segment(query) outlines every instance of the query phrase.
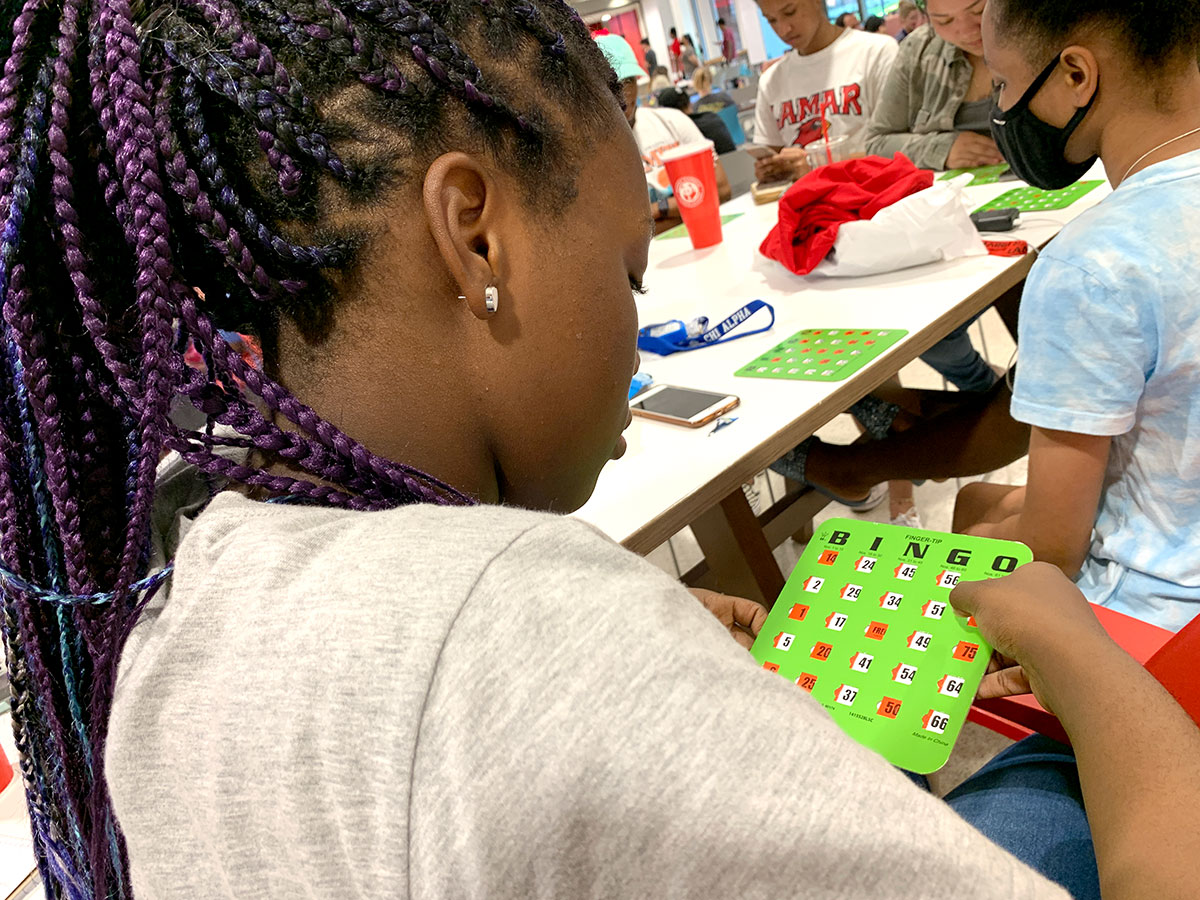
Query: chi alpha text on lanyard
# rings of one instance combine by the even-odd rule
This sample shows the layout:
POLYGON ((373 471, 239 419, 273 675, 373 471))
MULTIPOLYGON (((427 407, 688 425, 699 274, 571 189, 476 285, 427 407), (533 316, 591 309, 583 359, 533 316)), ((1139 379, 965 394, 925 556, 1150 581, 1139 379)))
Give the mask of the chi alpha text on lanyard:
POLYGON ((679 352, 693 350, 764 332, 773 327, 775 317, 773 307, 763 300, 753 300, 712 328, 708 327, 709 318, 703 316, 686 323, 679 319, 647 326, 639 330, 637 343, 639 350, 664 356, 679 352), (757 312, 764 309, 769 313, 770 321, 762 327, 729 336, 730 332, 737 328, 757 312))

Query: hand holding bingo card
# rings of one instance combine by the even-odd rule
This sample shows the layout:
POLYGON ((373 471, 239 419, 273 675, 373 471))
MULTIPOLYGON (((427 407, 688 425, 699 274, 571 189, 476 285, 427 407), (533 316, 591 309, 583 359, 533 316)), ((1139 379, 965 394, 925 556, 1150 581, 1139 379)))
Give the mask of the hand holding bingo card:
POLYGON ((827 521, 811 540, 774 607, 751 651, 764 667, 788 679, 822 705, 845 732, 902 768, 926 774, 944 765, 965 720, 992 651, 971 620, 955 615, 948 594, 961 581, 1005 576, 1033 558, 1022 544, 843 519, 827 521))

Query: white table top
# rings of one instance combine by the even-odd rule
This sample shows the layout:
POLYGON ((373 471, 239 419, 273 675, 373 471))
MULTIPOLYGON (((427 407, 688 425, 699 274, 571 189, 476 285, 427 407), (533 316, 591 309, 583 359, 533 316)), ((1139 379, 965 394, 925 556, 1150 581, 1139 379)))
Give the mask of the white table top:
MULTIPOLYGON (((636 417, 627 431, 628 452, 603 470, 592 499, 575 514, 637 552, 647 553, 880 383, 1023 278, 1034 258, 976 257, 926 265, 883 275, 851 279, 796 276, 756 252, 777 217, 777 203, 757 207, 748 194, 724 205, 721 212, 745 214, 724 226, 724 242, 697 252, 686 238, 652 241, 646 295, 639 300, 640 325, 707 315, 714 324, 753 298, 765 299, 775 308, 775 327, 759 335, 665 358, 643 353, 641 367, 655 382, 739 395, 738 421, 710 437, 711 426, 690 429, 636 417), (904 340, 847 380, 837 384, 733 377, 734 371, 798 330, 813 327, 899 328, 910 332, 904 340)), ((1110 194, 1107 181, 1064 211, 1024 214, 1017 230, 985 237, 1022 239, 1039 248, 1061 230, 1062 226, 1110 194)), ((1022 183, 1009 182, 967 189, 971 210, 1022 183)), ((1087 178, 1105 178, 1099 163, 1087 178)), ((742 328, 753 328, 762 311, 742 328)))

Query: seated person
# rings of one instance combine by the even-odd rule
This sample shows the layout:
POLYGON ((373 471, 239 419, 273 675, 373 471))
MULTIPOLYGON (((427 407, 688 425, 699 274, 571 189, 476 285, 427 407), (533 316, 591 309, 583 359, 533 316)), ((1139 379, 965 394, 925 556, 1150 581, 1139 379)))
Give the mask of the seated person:
POLYGON ((672 85, 670 74, 666 67, 659 66, 651 71, 650 91, 652 95, 656 95, 659 91, 672 85))
POLYGON ((692 86, 700 98, 694 104, 696 112, 705 112, 716 113, 724 108, 737 105, 735 101, 727 94, 721 91, 714 91, 712 71, 707 67, 700 67, 694 74, 692 80, 692 86))
POLYGON ((836 17, 833 24, 837 27, 845 29, 860 29, 862 26, 858 17, 855 13, 845 12, 836 17))
POLYGON ((971 485, 961 493, 955 524, 971 532, 1020 540, 1073 577, 1090 600, 1176 631, 1200 612, 1200 440, 1191 428, 1200 418, 1200 267, 1200 227, 1193 212, 1200 203, 1200 81, 1195 50, 1200 35, 1195 4, 1156 21, 1151 10, 1114 2, 1090 18, 1022 0, 991 0, 983 21, 989 64, 1001 85, 995 122, 997 140, 1019 177, 1040 187, 1060 187, 1081 177, 1098 153, 1116 191, 1066 226, 1034 263, 1023 294, 1012 416, 1032 426, 1027 486, 971 485), (1034 59, 1033 47, 1050 51, 1034 59))
POLYGON ((899 41, 903 40, 914 32, 928 21, 927 17, 920 7, 912 0, 900 0, 896 13, 900 28, 896 36, 899 41))
POLYGON ((679 89, 671 87, 663 89, 657 96, 657 105, 659 109, 675 109, 685 114, 697 127, 705 138, 713 141, 716 154, 733 152, 736 148, 728 129, 720 117, 713 112, 694 112, 692 104, 687 94, 679 89))
MULTIPOLYGON (((46 92, 15 93, 0 110, 3 131, 73 135, 73 164, 26 183, 32 210, 84 210, 67 229, 51 215, 10 216, 4 270, 39 275, 9 280, 9 345, 40 378, 0 415, 6 657, 35 846, 48 897, 291 898, 812 897, 1062 900, 1067 894, 1004 848, 1017 850, 1087 899, 1098 889, 1089 820, 1109 900, 1158 897, 1188 882, 1200 853, 1200 735, 1167 693, 1111 642, 1061 575, 1034 567, 1002 582, 961 586, 954 600, 1020 668, 995 673, 988 690, 1031 687, 1060 716, 1076 747, 1018 744, 949 803, 933 797, 839 730, 813 696, 760 668, 741 646, 761 627, 765 611, 746 601, 692 593, 586 524, 560 516, 586 502, 606 461, 622 452, 638 315, 632 292, 647 274, 649 242, 640 158, 602 55, 564 3, 531 0, 521 15, 459 1, 430 48, 423 32, 400 38, 363 3, 330 6, 383 54, 347 66, 345 40, 290 41, 257 0, 226 0, 211 21, 172 0, 151 0, 92 19, 108 72, 139 88, 115 97, 71 76, 87 44, 33 39, 9 71, 53 73, 56 116, 42 116, 46 92), (190 65, 253 23, 259 62, 287 58, 290 92, 261 107, 257 85, 192 79, 190 65), (276 171, 259 135, 281 116, 304 123, 322 149, 276 171), (261 373, 247 365, 214 329, 253 331, 267 356, 261 373), (206 429, 181 433, 165 421, 173 393, 205 412, 206 429), (110 166, 140 127, 129 109, 158 110, 161 135, 110 166), (250 216, 274 242, 229 245, 229 233, 250 216), (212 361, 204 373, 180 364, 188 338, 212 361), (211 207, 176 201, 171 185, 200 191, 211 207), (306 189, 289 195, 278 182, 298 174, 306 189), (447 72, 480 72, 471 91, 447 72), (133 229, 132 194, 150 224, 133 229)), ((70 6, 35 3, 39 30, 70 33, 70 6)), ((426 21, 446 11, 446 0, 415 0, 426 21)), ((0 372, 12 398, 15 366, 0 372)), ((12 167, 29 175, 33 153, 12 167)))
POLYGON ((984 63, 980 24, 986 0, 926 0, 930 26, 920 28, 903 43, 889 80, 876 105, 864 136, 868 153, 889 157, 900 151, 921 168, 943 170, 997 164, 1004 161, 989 131, 994 78, 984 63))
POLYGON ((824 117, 831 136, 846 136, 851 139, 851 152, 862 152, 864 129, 883 91, 890 68, 899 50, 896 41, 885 36, 837 26, 827 21, 824 0, 758 0, 761 11, 778 36, 793 48, 760 77, 756 107, 755 142, 774 148, 776 155, 756 161, 756 179, 761 183, 795 179, 808 170, 804 147, 822 137, 824 117))
MULTIPOLYGON (((655 223, 656 231, 668 230, 682 221, 676 200, 671 194, 670 181, 661 160, 661 154, 680 145, 706 140, 699 128, 683 113, 676 109, 649 107, 639 107, 637 101, 638 81, 646 77, 627 41, 618 34, 595 38, 616 74, 621 88, 627 121, 632 128, 641 153, 648 187, 650 214, 655 223)), ((719 199, 723 202, 732 196, 727 176, 713 148, 719 199)))
POLYGON ((868 33, 876 34, 881 32, 885 23, 884 18, 876 15, 872 15, 867 18, 863 24, 863 30, 868 33))

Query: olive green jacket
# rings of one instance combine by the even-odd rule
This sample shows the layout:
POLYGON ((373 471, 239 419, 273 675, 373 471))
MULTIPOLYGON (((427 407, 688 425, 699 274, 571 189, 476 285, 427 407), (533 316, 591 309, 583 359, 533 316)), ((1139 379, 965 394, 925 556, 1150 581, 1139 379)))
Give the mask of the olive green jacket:
POLYGON ((936 36, 928 24, 916 30, 903 41, 889 78, 865 131, 865 144, 868 154, 890 157, 900 151, 921 168, 944 170, 951 147, 957 136, 954 124, 955 117, 968 91, 972 74, 971 66, 962 50, 936 36))

